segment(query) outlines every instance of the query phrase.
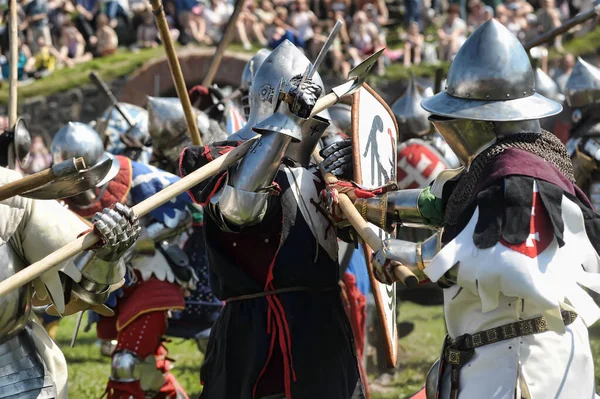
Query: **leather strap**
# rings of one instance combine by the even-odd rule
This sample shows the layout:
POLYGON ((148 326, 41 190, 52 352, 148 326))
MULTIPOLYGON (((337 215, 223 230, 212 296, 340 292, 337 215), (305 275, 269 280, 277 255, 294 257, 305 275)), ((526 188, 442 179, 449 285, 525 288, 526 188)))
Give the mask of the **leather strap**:
MULTIPOLYGON (((454 339, 448 339, 450 341, 444 354, 444 360, 451 365, 451 388, 450 399, 457 399, 459 390, 459 378, 460 368, 467 364, 475 353, 475 349, 490 344, 499 342, 517 337, 531 335, 548 331, 547 323, 542 315, 533 319, 518 321, 472 334, 465 334, 454 339)), ((570 311, 562 310, 561 313, 565 326, 572 324, 577 317, 577 313, 570 311)))

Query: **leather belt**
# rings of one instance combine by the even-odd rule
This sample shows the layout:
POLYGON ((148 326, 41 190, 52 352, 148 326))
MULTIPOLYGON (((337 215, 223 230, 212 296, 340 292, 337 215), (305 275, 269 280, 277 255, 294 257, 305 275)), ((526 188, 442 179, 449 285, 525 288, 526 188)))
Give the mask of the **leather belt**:
MULTIPOLYGON (((444 353, 444 360, 451 365, 451 388, 450 399, 457 399, 459 390, 459 374, 462 367, 469 362, 475 352, 475 349, 486 345, 499 342, 517 337, 531 335, 548 331, 547 324, 543 316, 535 318, 511 323, 472 334, 465 334, 453 339, 448 338, 447 348, 444 353)), ((565 326, 572 324, 577 317, 577 313, 570 311, 562 310, 561 313, 565 326)))

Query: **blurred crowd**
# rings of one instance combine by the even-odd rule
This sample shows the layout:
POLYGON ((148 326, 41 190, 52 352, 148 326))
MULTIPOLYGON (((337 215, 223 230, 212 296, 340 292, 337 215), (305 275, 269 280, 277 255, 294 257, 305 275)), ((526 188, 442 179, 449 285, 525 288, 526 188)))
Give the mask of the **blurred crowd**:
MULTIPOLYGON (((592 6, 592 0, 536 0, 531 2, 515 0, 406 0, 402 2, 387 0, 247 0, 235 28, 235 40, 245 48, 262 47, 274 48, 283 40, 290 40, 314 59, 337 19, 342 19, 345 24, 329 53, 326 71, 344 77, 351 68, 382 47, 388 47, 378 65, 377 74, 384 74, 386 64, 402 63, 406 66, 451 60, 471 32, 490 18, 495 17, 524 42, 559 25, 564 20, 592 6)), ((58 68, 68 67, 116 52, 119 47, 144 48, 159 46, 160 38, 148 0, 20 0, 18 6, 19 38, 18 78, 26 83, 47 76, 58 68)), ((235 0, 163 0, 172 38, 183 44, 215 45, 221 40, 224 29, 233 13, 235 0)), ((5 3, 0 23, 0 66, 3 78, 8 78, 8 9, 5 3)), ((548 51, 542 48, 531 54, 543 59, 548 51)), ((551 45, 562 48, 560 36, 551 45)), ((577 29, 590 29, 590 23, 577 29)))

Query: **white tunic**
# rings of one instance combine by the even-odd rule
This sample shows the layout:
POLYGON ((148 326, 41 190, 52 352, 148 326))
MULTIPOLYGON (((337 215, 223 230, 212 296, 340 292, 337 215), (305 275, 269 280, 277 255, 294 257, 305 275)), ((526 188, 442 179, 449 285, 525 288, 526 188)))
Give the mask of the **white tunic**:
MULTIPOLYGON (((565 398, 595 398, 594 366, 587 329, 600 317, 600 309, 581 286, 586 286, 596 291, 600 289, 600 259, 586 235, 581 209, 563 195, 562 208, 564 223, 564 246, 560 249, 555 239, 536 256, 532 257, 512 249, 499 242, 489 249, 478 249, 473 242, 473 235, 479 213, 477 208, 466 228, 452 241, 444 247, 424 272, 435 282, 447 271, 458 263, 458 284, 444 290, 445 317, 449 334, 452 338, 544 315, 550 331, 506 340, 477 348, 471 360, 461 368, 459 399, 565 398), (560 309, 569 309, 578 313, 577 319, 565 328, 560 315, 560 309)), ((448 397, 449 382, 447 377, 442 386, 442 398, 448 397)))

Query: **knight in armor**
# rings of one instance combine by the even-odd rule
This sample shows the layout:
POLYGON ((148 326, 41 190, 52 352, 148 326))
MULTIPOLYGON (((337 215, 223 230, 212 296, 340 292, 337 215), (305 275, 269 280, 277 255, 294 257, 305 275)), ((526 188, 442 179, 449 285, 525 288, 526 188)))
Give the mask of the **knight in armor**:
POLYGON ((565 103, 565 96, 560 90, 557 83, 539 67, 535 67, 534 72, 536 84, 535 87, 537 93, 542 95, 563 105, 563 110, 557 115, 542 119, 540 122, 542 129, 552 132, 564 143, 566 143, 568 139, 569 123, 570 114, 569 110, 564 107, 565 103))
POLYGON ((600 310, 583 287, 599 291, 600 237, 596 236, 600 221, 587 198, 575 184, 572 166, 565 148, 554 135, 541 129, 539 119, 560 113, 561 105, 534 92, 534 74, 526 52, 515 37, 493 18, 473 33, 457 54, 450 68, 446 90, 422 101, 422 107, 433 115, 429 118, 463 163, 463 169, 442 171, 428 188, 393 191, 371 199, 357 199, 355 205, 368 220, 390 231, 394 227, 419 223, 440 229, 425 241, 417 243, 394 239, 383 241, 383 249, 373 254, 375 276, 384 283, 394 282, 393 268, 399 264, 410 266, 422 277, 438 283, 444 288, 444 312, 448 332, 441 358, 430 371, 425 392, 427 398, 589 398, 595 395, 594 365, 587 330, 600 316, 600 310))
MULTIPOLYGON (((170 371, 171 367, 163 337, 166 331, 169 310, 184 310, 184 292, 193 288, 197 279, 189 265, 189 259, 175 243, 182 232, 187 230, 192 220, 187 206, 190 202, 188 195, 182 194, 146 215, 140 222, 142 228, 141 239, 126 255, 127 280, 123 288, 111 294, 106 303, 114 309, 114 317, 94 313, 90 315, 91 321, 97 321, 96 331, 99 339, 107 341, 114 340, 118 341, 113 353, 111 371, 107 389, 108 399, 187 398, 186 394, 170 371)), ((104 185, 65 200, 68 208, 84 219, 88 219, 100 209, 121 202, 132 206, 137 204, 178 180, 176 176, 151 166, 105 152, 100 136, 88 125, 70 122, 56 133, 50 149, 55 163, 73 157, 83 157, 87 165, 95 165, 107 157, 112 158, 115 168, 104 185)))
POLYGON ((152 142, 148 127, 148 112, 144 109, 135 105, 122 102, 118 104, 121 111, 127 115, 128 119, 125 118, 113 104, 95 121, 91 125, 99 134, 103 140, 106 151, 115 155, 121 155, 129 158, 137 162, 148 163, 152 154, 152 142))
MULTIPOLYGON (((116 201, 111 207, 100 208, 92 217, 94 231, 102 237, 101 244, 72 258, 60 267, 46 272, 34 280, 0 298, 0 352, 2 356, 2 377, 0 383, 0 396, 4 398, 39 399, 67 398, 67 368, 65 359, 59 348, 50 338, 32 311, 33 306, 44 306, 50 314, 67 315, 90 309, 106 314, 113 312, 102 304, 107 296, 121 284, 125 276, 125 268, 122 257, 133 245, 140 233, 139 222, 131 209, 116 201)), ((35 200, 19 196, 15 196, 3 201, 0 210, 0 249, 1 279, 7 279, 22 269, 77 239, 79 235, 89 230, 88 226, 74 214, 53 200, 35 200)), ((5 184, 21 178, 20 174, 7 168, 15 166, 10 161, 9 148, 16 144, 5 133, 0 136, 2 166, 0 170, 0 184, 5 184)))
MULTIPOLYGON (((213 292, 226 304, 211 333, 205 361, 200 372, 204 388, 201 398, 236 399, 263 398, 364 398, 351 329, 340 298, 337 238, 319 197, 323 182, 318 171, 310 162, 311 154, 328 123, 320 117, 307 118, 324 87, 318 74, 304 81, 301 76, 307 69, 310 61, 292 44, 286 40, 269 55, 255 73, 251 88, 251 110, 270 110, 252 128, 261 136, 241 162, 191 190, 195 201, 206 207, 205 234, 213 292), (289 83, 283 90, 292 101, 281 101, 280 82, 282 78, 289 83)), ((238 140, 201 147, 188 147, 181 155, 181 173, 185 176, 238 144, 238 140)))
POLYGON ((572 127, 570 133, 570 138, 566 145, 572 160, 576 182, 589 197, 594 209, 600 209, 600 172, 598 168, 600 160, 600 69, 579 58, 566 84, 566 100, 572 111, 572 127))

